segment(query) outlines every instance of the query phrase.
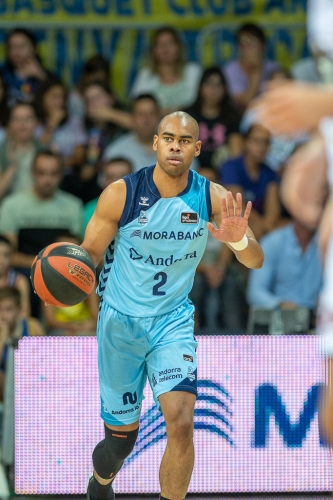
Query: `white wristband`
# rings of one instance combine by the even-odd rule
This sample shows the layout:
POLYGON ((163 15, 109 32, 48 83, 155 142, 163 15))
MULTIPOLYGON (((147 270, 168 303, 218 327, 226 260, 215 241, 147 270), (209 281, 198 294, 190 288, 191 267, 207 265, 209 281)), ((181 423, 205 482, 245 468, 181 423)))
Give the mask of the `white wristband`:
POLYGON ((228 242, 229 245, 233 248, 238 251, 244 250, 248 245, 248 238, 245 234, 242 239, 240 241, 236 242, 228 242))

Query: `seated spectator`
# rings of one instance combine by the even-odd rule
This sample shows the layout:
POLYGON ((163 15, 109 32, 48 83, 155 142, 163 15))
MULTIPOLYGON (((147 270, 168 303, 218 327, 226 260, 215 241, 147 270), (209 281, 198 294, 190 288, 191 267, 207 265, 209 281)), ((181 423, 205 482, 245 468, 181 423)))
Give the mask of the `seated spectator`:
POLYGON ((37 121, 34 109, 31 104, 25 103, 17 103, 10 111, 6 138, 0 146, 0 199, 9 192, 14 192, 27 189, 32 186, 31 168, 35 154, 43 148, 34 136, 37 124, 37 121))
MULTIPOLYGON (((286 163, 297 147, 304 143, 307 139, 307 136, 303 135, 284 137, 280 135, 272 135, 269 148, 264 162, 275 172, 281 175, 286 163)), ((283 68, 279 68, 274 70, 273 70, 269 76, 269 82, 274 82, 274 86, 282 85, 292 80, 289 71, 283 68)), ((250 126, 257 122, 256 111, 250 107, 244 114, 241 123, 240 129, 243 134, 247 132, 250 126)))
POLYGON ((21 28, 16 28, 8 34, 6 41, 6 60, 1 69, 1 72, 5 83, 8 88, 8 103, 11 108, 17 101, 24 102, 31 102, 36 94, 37 88, 40 82, 47 79, 51 74, 43 68, 38 52, 37 42, 33 34, 28 30, 21 28))
MULTIPOLYGON (((99 296, 93 290, 88 297, 82 302, 73 306, 67 307, 57 307, 43 304, 43 315, 48 333, 50 335, 58 336, 59 335, 67 336, 80 335, 95 335, 96 326, 99 306, 99 296)), ((79 239, 67 232, 56 238, 56 242, 70 242, 78 245, 80 243, 79 239)))
POLYGON ((196 63, 186 61, 184 53, 184 44, 178 32, 173 27, 162 27, 156 31, 153 37, 150 48, 150 55, 149 65, 145 67, 138 73, 131 91, 131 96, 133 99, 142 94, 152 94, 157 99, 163 115, 175 110, 184 108, 191 105, 194 101, 197 94, 199 81, 202 71, 201 67, 196 63))
POLYGON ((322 283, 322 269, 316 233, 306 227, 295 218, 291 223, 275 230, 265 236, 260 242, 265 255, 265 260, 262 268, 254 272, 250 271, 247 296, 250 305, 265 307, 269 309, 305 307, 314 312, 317 306, 317 302, 322 283))
POLYGON ((39 123, 35 133, 36 137, 45 148, 52 150, 62 158, 65 168, 74 168, 82 165, 85 158, 85 149, 86 137, 83 128, 79 119, 69 115, 67 103, 67 91, 63 83, 58 79, 52 78, 41 83, 34 101, 34 105, 39 123))
MULTIPOLYGON (((44 247, 54 242, 57 236, 67 230, 78 237, 82 234, 82 227, 83 213, 82 202, 73 196, 58 189, 62 174, 62 167, 60 158, 54 153, 50 151, 43 151, 36 154, 32 169, 33 187, 8 196, 2 203, 0 211, 0 230, 15 246, 16 250, 12 257, 12 265, 17 268, 28 277, 30 276, 30 268, 34 258, 44 247)), ((31 314, 36 315, 37 302, 34 302, 31 314)), ((37 296, 32 294, 33 300, 37 296)))
POLYGON ((158 104, 154 97, 148 94, 144 94, 136 98, 132 106, 132 132, 125 134, 112 142, 105 150, 104 156, 104 160, 107 161, 118 157, 122 157, 128 160, 133 166, 134 172, 145 166, 151 165, 156 163, 156 154, 152 148, 154 136, 156 133, 160 117, 158 104))
POLYGON ((185 110, 195 118, 199 126, 199 138, 202 142, 201 150, 198 159, 201 166, 213 166, 213 160, 214 154, 220 147, 228 148, 228 155, 232 157, 238 156, 242 153, 243 143, 242 137, 239 133, 239 127, 240 115, 231 100, 226 87, 226 82, 224 76, 219 67, 212 67, 205 70, 202 76, 199 87, 197 98, 194 104, 185 110))
POLYGON ((94 82, 102 82, 106 87, 110 87, 111 77, 110 66, 108 61, 102 56, 97 54, 87 59, 83 66, 76 88, 72 89, 69 95, 69 115, 78 117, 79 119, 83 119, 85 114, 85 107, 83 97, 83 92, 86 86, 94 82))
POLYGON ((10 240, 0 233, 0 289, 8 286, 15 287, 20 293, 21 310, 20 312, 22 317, 26 318, 30 316, 30 288, 28 279, 23 274, 18 272, 11 267, 11 256, 13 252, 13 248, 10 240))
POLYGON ((270 144, 270 135, 269 131, 260 125, 254 124, 249 129, 245 136, 244 147, 244 155, 240 157, 229 160, 220 167, 219 174, 219 179, 221 184, 233 193, 234 198, 239 191, 243 196, 244 208, 248 201, 252 201, 252 209, 249 221, 249 224, 257 239, 261 238, 264 234, 275 228, 280 214, 280 205, 278 191, 278 180, 276 175, 268 166, 263 163, 270 144))
POLYGON ((98 200, 99 196, 106 187, 113 182, 118 180, 131 173, 132 173, 132 166, 130 162, 126 159, 122 157, 118 157, 110 160, 103 163, 101 171, 97 177, 96 186, 99 190, 96 198, 87 203, 84 207, 84 231, 97 205, 98 200))
POLYGON ((279 67, 278 63, 265 59, 266 39, 264 32, 257 24, 247 23, 241 26, 237 32, 238 53, 239 55, 238 59, 229 62, 223 67, 223 71, 226 78, 228 88, 232 97, 241 110, 245 109, 252 99, 262 91, 270 73, 275 69, 279 67))
MULTIPOLYGON (((192 289, 190 295, 190 299, 194 302, 195 310, 196 329, 200 328, 201 332, 209 334, 218 333, 222 329, 229 333, 239 333, 245 331, 247 316, 246 317, 247 310, 245 298, 243 290, 239 286, 240 280, 235 278, 236 269, 232 262, 233 253, 227 246, 216 240, 209 232, 206 248, 202 258, 197 268, 192 289)), ((217 182, 217 174, 215 170, 209 167, 200 167, 197 172, 212 182, 217 182)))
POLYGON ((16 347, 18 342, 22 337, 31 336, 41 336, 45 334, 44 330, 39 321, 34 318, 24 318, 21 314, 21 299, 20 292, 14 287, 8 286, 6 287, 0 288, 0 400, 3 400, 5 379, 6 362, 8 353, 8 347, 12 346, 16 347))

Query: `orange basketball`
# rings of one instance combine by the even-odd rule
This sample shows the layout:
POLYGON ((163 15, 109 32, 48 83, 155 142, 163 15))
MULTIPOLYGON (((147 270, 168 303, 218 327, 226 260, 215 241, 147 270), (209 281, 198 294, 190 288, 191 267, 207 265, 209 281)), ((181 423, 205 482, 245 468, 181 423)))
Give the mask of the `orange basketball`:
POLYGON ((76 305, 84 300, 95 288, 95 266, 89 254, 79 246, 71 243, 62 242, 49 245, 40 252, 35 258, 32 264, 31 271, 31 279, 34 290, 43 301, 47 304, 64 307, 76 305))

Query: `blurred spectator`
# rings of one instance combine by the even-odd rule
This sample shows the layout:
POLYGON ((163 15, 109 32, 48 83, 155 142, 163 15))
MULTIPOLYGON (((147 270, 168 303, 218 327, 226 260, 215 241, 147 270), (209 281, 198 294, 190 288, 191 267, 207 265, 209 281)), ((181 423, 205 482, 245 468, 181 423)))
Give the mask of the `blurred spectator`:
MULTIPOLYGON (((69 307, 57 307, 50 305, 46 306, 43 303, 43 315, 49 335, 65 335, 69 336, 76 335, 95 335, 99 304, 99 298, 94 289, 90 294, 83 302, 69 307)), ((67 232, 57 237, 55 241, 58 242, 70 242, 78 245, 81 242, 74 236, 67 232)))
POLYGON ((87 136, 87 164, 93 166, 102 159, 105 148, 117 138, 124 130, 132 127, 131 117, 130 114, 122 110, 122 106, 108 86, 101 82, 92 82, 84 88, 83 93, 86 109, 85 125, 87 136))
POLYGON ((248 290, 248 301, 250 305, 260 306, 271 309, 280 308, 295 308, 299 306, 306 307, 313 312, 317 306, 317 302, 322 283, 322 270, 316 233, 303 225, 296 218, 289 224, 275 230, 265 236, 260 242, 265 255, 263 267, 255 272, 250 271, 248 290))
POLYGON ((242 137, 239 133, 239 127, 240 115, 231 100, 226 87, 226 82, 224 76, 219 67, 210 67, 204 71, 200 82, 198 94, 195 103, 190 107, 185 110, 198 121, 199 129, 199 138, 202 142, 200 155, 198 158, 201 166, 213 166, 212 158, 217 149, 223 147, 228 149, 228 156, 237 156, 242 153, 243 141, 242 137))
POLYGON ((144 94, 136 98, 133 104, 131 117, 133 131, 120 137, 107 147, 104 154, 104 160, 107 161, 118 157, 122 157, 128 160, 133 166, 134 172, 145 166, 151 165, 156 163, 156 154, 152 148, 154 135, 156 133, 160 117, 158 104, 154 97, 148 94, 144 94))
POLYGON ((67 91, 63 83, 58 79, 52 78, 41 83, 34 101, 34 105, 39 123, 35 135, 36 137, 44 147, 52 150, 62 158, 65 167, 75 167, 79 166, 83 163, 85 156, 85 149, 86 137, 83 128, 79 119, 69 115, 67 104, 67 91))
POLYGON ((202 71, 201 67, 196 63, 190 62, 186 62, 185 55, 185 48, 180 35, 173 27, 162 27, 154 33, 150 48, 150 55, 149 65, 140 71, 135 80, 131 93, 131 97, 135 98, 141 94, 149 93, 155 96, 164 114, 174 110, 183 108, 192 104, 196 97, 200 78, 202 71))
POLYGON ((111 75, 109 62, 101 55, 95 55, 86 60, 83 66, 76 88, 72 89, 69 95, 69 114, 78 117, 79 119, 83 119, 85 112, 85 107, 83 97, 83 92, 86 86, 94 82, 100 82, 109 88, 111 80, 111 75))
POLYGON ((22 317, 26 318, 30 316, 30 288, 28 279, 23 274, 18 272, 11 267, 11 258, 13 251, 13 247, 9 239, 4 236, 5 235, 0 234, 0 289, 9 286, 17 288, 20 294, 21 309, 20 313, 22 317))
MULTIPOLYGON (((82 202, 73 196, 58 189, 62 174, 61 160, 56 154, 50 151, 38 152, 32 166, 33 187, 8 196, 2 203, 0 211, 0 231, 6 235, 17 249, 12 258, 12 265, 29 277, 31 264, 36 254, 46 246, 54 242, 57 236, 67 230, 79 237, 82 233, 82 227, 83 213, 82 202)), ((32 314, 36 317, 37 301, 32 304, 32 314)), ((33 293, 33 301, 37 296, 33 293)))
POLYGON ((8 105, 8 90, 3 78, 3 77, 0 71, 0 144, 3 142, 6 136, 6 128, 8 123, 9 113, 10 109, 8 105))
POLYGON ((232 192, 235 198, 238 191, 243 195, 244 208, 248 201, 252 201, 252 209, 249 221, 249 224, 257 239, 261 238, 264 234, 274 229, 280 214, 280 205, 278 191, 278 179, 275 173, 263 162, 267 153, 270 143, 270 134, 268 130, 260 125, 254 124, 249 129, 245 136, 244 149, 244 155, 240 157, 229 160, 221 166, 219 173, 219 178, 222 185, 232 192))
POLYGON ((263 90, 263 86, 272 70, 279 67, 278 63, 270 60, 265 59, 266 39, 264 32, 257 24, 251 23, 246 23, 241 26, 237 32, 238 53, 239 55, 238 59, 231 61, 224 66, 223 71, 226 78, 229 91, 232 97, 239 107, 244 110, 251 100, 263 90))
MULTIPOLYGON (((299 135, 294 137, 285 137, 278 135, 272 135, 269 148, 264 162, 273 170, 277 173, 281 174, 290 156, 294 153, 295 149, 307 140, 307 136, 303 135, 299 135)), ((288 82, 292 79, 290 72, 282 67, 277 69, 273 70, 269 76, 269 82, 273 82, 275 86, 282 85, 288 82)), ((257 122, 256 111, 250 108, 244 113, 241 123, 240 129, 243 134, 247 132, 251 125, 257 122)))
POLYGON ((8 34, 6 41, 6 60, 1 69, 2 74, 4 81, 8 88, 8 102, 9 106, 13 106, 17 101, 26 102, 31 102, 33 99, 40 81, 46 80, 51 74, 43 68, 38 52, 37 42, 33 34, 28 30, 21 28, 16 28, 8 34))
MULTIPOLYGON (((233 254, 226 245, 218 241, 209 233, 206 248, 202 258, 197 268, 192 289, 190 294, 190 298, 194 304, 196 312, 195 316, 196 322, 196 329, 200 328, 201 333, 213 334, 222 329, 229 333, 239 333, 245 330, 246 322, 246 314, 247 310, 244 293, 244 282, 240 288, 240 281, 238 276, 235 280, 235 270, 232 260, 233 254)), ((217 174, 215 170, 209 167, 200 167, 197 172, 213 182, 217 182, 217 174)))
POLYGON ((97 181, 97 187, 99 188, 99 192, 96 198, 87 203, 84 208, 84 231, 96 207, 98 200, 99 196, 104 189, 110 184, 118 180, 131 173, 132 173, 132 166, 130 162, 126 159, 122 157, 118 157, 105 162, 103 164, 101 171, 98 176, 97 181))
POLYGON ((8 347, 11 345, 16 347, 18 342, 22 337, 31 336, 41 336, 45 334, 44 330, 39 321, 34 318, 23 318, 20 313, 21 309, 21 299, 20 292, 14 287, 9 286, 0 288, 0 399, 3 400, 3 395, 5 379, 5 375, 8 347))
POLYGON ((6 138, 0 146, 0 199, 9 192, 13 192, 26 189, 32 186, 31 168, 36 152, 42 149, 41 145, 34 137, 37 121, 34 109, 30 103, 16 103, 10 111, 6 138))

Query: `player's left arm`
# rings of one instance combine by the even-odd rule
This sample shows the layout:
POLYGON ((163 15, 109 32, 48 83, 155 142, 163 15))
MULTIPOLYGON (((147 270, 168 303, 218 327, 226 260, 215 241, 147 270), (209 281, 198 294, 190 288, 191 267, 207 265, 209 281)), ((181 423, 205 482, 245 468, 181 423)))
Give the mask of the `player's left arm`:
POLYGON ((222 186, 211 182, 210 190, 212 207, 212 219, 215 223, 216 227, 211 223, 208 223, 208 228, 212 235, 218 240, 227 244, 234 253, 239 262, 250 268, 258 269, 262 266, 264 259, 263 251, 248 224, 248 220, 252 207, 249 201, 242 216, 242 195, 237 193, 235 201, 230 191, 229 192, 222 186))

